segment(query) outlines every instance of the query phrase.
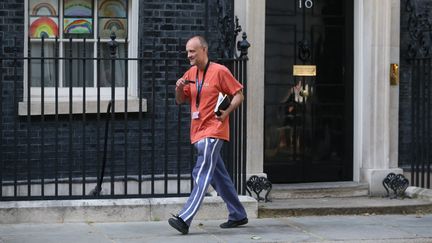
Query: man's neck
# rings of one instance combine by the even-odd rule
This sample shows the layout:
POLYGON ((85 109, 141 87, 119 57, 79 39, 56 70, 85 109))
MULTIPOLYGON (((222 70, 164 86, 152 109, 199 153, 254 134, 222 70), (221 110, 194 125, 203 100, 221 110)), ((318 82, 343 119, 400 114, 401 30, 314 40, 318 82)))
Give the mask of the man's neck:
POLYGON ((209 60, 208 57, 204 59, 202 63, 198 64, 197 63, 197 67, 200 71, 204 71, 204 70, 209 60))

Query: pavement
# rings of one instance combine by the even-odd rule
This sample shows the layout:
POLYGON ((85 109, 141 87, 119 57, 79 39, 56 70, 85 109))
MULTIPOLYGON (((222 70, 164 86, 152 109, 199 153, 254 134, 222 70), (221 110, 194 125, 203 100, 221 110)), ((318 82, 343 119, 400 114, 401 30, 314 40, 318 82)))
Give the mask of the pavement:
POLYGON ((160 243, 167 242, 171 243, 180 242, 204 242, 208 243, 217 242, 333 242, 432 242, 432 214, 384 215, 363 214, 361 215, 285 217, 277 218, 251 219, 247 225, 232 229, 222 229, 218 226, 224 220, 194 220, 188 235, 182 235, 168 225, 166 221, 119 222, 111 223, 66 223, 44 224, 37 223, 31 224, 0 224, 0 243, 61 243, 116 243, 155 242, 160 243))

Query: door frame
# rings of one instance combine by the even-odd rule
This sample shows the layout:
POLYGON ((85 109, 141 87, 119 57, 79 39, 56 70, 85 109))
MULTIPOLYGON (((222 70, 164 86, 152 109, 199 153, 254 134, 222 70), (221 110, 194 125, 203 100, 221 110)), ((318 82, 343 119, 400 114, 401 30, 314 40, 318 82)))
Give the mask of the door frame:
MULTIPOLYGON (((370 1, 354 0, 354 46, 353 50, 354 62, 353 71, 354 75, 353 100, 353 181, 372 183, 373 176, 364 171, 373 168, 384 170, 397 168, 398 144, 398 115, 399 105, 398 100, 399 86, 390 89, 389 85, 378 93, 369 94, 370 86, 375 80, 368 77, 379 74, 385 81, 389 74, 389 69, 387 63, 381 63, 374 57, 378 56, 385 58, 387 62, 399 63, 399 34, 400 2, 392 0, 370 1), (380 111, 389 114, 385 119, 393 121, 391 127, 383 123, 381 116, 371 117, 369 101, 376 98, 381 102, 382 107, 380 111), (369 135, 375 131, 385 133, 388 137, 382 146, 378 149, 371 149, 375 144, 376 138, 370 140, 369 135), (376 48, 374 41, 381 41, 381 48, 376 48)), ((235 0, 234 5, 234 15, 238 17, 243 30, 247 33, 251 46, 249 50, 248 80, 247 107, 247 139, 247 176, 255 175, 264 176, 263 167, 263 160, 264 156, 263 145, 264 127, 263 122, 264 110, 264 65, 265 21, 265 1, 259 0, 235 0)))

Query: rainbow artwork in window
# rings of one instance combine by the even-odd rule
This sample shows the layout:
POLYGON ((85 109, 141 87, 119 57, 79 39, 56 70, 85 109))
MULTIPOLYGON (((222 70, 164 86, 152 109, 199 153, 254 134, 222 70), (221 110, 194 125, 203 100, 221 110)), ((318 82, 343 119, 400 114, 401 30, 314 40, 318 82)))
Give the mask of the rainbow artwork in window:
POLYGON ((92 8, 93 8, 92 4, 92 0, 64 0, 64 16, 73 17, 85 17, 92 16, 92 8))
POLYGON ((35 38, 40 38, 44 37, 47 38, 51 38, 58 37, 58 20, 57 18, 49 17, 30 17, 30 26, 29 30, 30 34, 30 37, 35 38))
POLYGON ((64 18, 64 33, 67 34, 78 34, 80 35, 85 34, 89 34, 93 33, 93 19, 89 18, 64 18))
POLYGON ((57 16, 58 14, 58 0, 30 0, 29 3, 29 15, 34 16, 57 16))
POLYGON ((126 0, 101 0, 99 3, 99 17, 126 17, 127 9, 127 4, 126 0))
POLYGON ((112 19, 109 18, 105 19, 100 19, 99 24, 99 36, 102 38, 110 38, 111 33, 114 32, 116 36, 116 38, 121 38, 123 39, 127 37, 127 23, 126 19, 118 19, 114 18, 112 19))

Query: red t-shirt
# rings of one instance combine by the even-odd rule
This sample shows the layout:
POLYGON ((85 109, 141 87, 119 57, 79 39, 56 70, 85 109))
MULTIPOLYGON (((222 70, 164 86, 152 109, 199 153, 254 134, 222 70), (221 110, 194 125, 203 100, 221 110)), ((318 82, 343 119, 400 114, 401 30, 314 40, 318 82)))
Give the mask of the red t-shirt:
MULTIPOLYGON (((224 66, 213 62, 211 62, 207 71, 200 95, 200 103, 198 109, 196 108, 197 88, 197 83, 190 83, 184 87, 183 91, 186 97, 189 99, 191 107, 191 116, 194 112, 199 111, 199 119, 191 119, 190 137, 192 145, 193 144, 206 137, 217 138, 229 141, 229 116, 222 122, 216 119, 214 111, 218 98, 219 92, 232 96, 242 89, 243 87, 233 76, 229 70, 224 66)), ((196 78, 197 66, 193 66, 183 75, 183 79, 197 81, 196 78)), ((202 83, 203 71, 199 71, 199 83, 202 83)))

